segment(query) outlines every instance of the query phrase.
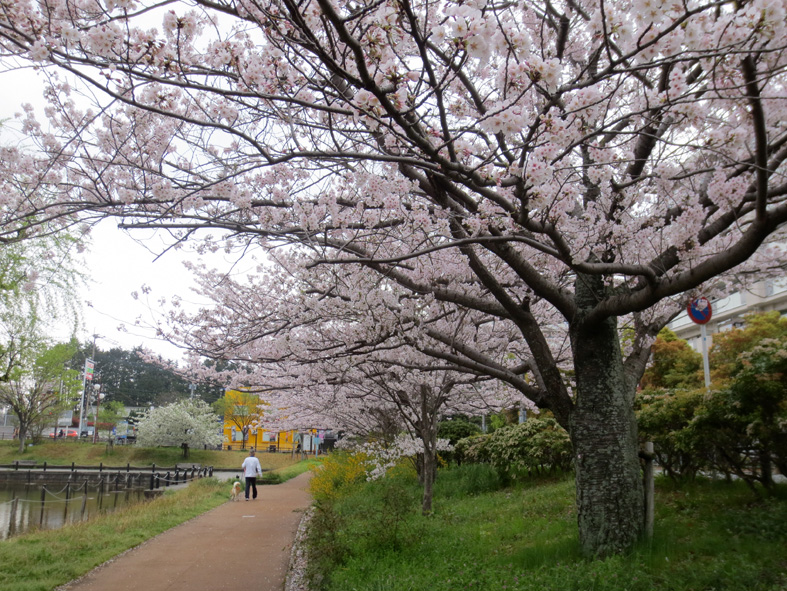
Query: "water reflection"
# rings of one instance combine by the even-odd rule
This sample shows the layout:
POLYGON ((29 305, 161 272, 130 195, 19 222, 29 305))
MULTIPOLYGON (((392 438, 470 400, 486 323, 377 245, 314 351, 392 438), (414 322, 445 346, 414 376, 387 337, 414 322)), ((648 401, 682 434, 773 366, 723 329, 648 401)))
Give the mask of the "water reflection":
POLYGON ((0 484, 0 540, 36 529, 56 529, 68 523, 74 523, 104 512, 109 512, 144 499, 143 488, 123 488, 107 490, 107 486, 87 485, 47 485, 42 497, 42 489, 40 485, 29 485, 13 483, 0 484))

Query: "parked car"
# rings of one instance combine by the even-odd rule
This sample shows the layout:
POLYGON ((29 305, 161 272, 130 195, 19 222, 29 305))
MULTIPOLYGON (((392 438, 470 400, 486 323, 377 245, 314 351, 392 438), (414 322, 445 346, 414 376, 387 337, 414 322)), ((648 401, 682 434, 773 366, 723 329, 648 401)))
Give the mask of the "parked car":
POLYGON ((62 428, 64 429, 59 429, 50 433, 48 437, 53 438, 57 437, 59 438, 64 437, 73 438, 77 438, 78 434, 77 433, 77 429, 67 428, 62 428))

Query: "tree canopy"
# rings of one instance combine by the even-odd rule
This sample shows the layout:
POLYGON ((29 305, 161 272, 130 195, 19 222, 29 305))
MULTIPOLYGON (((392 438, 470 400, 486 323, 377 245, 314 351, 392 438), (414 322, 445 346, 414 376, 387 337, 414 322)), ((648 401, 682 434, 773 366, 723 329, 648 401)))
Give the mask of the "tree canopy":
MULTIPOLYGON (((102 389, 107 393, 109 402, 116 401, 132 407, 146 407, 152 404, 164 405, 192 395, 191 384, 183 375, 171 369, 172 364, 164 360, 159 364, 145 358, 139 348, 129 350, 116 347, 106 350, 99 347, 93 348, 93 343, 85 343, 80 348, 79 354, 74 357, 73 368, 82 370, 85 358, 92 358, 95 362, 94 380, 102 385, 102 389)), ((210 404, 224 391, 221 386, 201 382, 196 384, 193 393, 210 404)))
POLYGON ((137 444, 144 446, 180 446, 184 443, 190 447, 213 446, 220 445, 222 441, 220 430, 221 425, 218 418, 206 402, 199 400, 185 400, 149 410, 138 422, 137 444))
POLYGON ((66 368, 76 350, 76 341, 52 345, 42 338, 28 334, 25 339, 17 338, 14 354, 18 361, 8 378, 0 383, 0 403, 10 406, 11 410, 16 417, 18 425, 19 451, 23 452, 25 448, 25 441, 36 427, 43 427, 45 421, 49 420, 71 405, 78 399, 81 385, 78 372, 66 368))

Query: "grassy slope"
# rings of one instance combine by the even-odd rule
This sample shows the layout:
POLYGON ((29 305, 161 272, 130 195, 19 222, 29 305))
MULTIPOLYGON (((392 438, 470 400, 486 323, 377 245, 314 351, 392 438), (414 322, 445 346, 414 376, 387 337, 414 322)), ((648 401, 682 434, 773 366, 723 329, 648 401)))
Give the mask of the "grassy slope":
POLYGON ((470 486, 462 475, 445 470, 439 477, 434 514, 426 519, 417 514, 418 488, 410 482, 397 481, 365 484, 337 505, 338 513, 318 516, 317 527, 325 531, 320 536, 329 543, 322 547, 331 563, 324 563, 319 567, 330 574, 323 588, 338 591, 403 591, 407 590, 454 591, 459 589, 516 590, 672 591, 697 590, 782 591, 787 588, 787 489, 767 500, 756 500, 745 487, 721 482, 703 482, 676 489, 661 481, 657 496, 656 538, 629 555, 600 560, 585 560, 579 555, 572 480, 530 483, 491 492, 480 492, 478 475, 470 486))
MULTIPOLYGON (((18 451, 18 443, 13 441, 0 441, 0 464, 10 464, 14 459, 35 460, 40 464, 45 461, 49 464, 60 465, 69 465, 73 462, 78 465, 100 465, 123 466, 129 463, 134 466, 148 466, 154 463, 159 466, 170 466, 186 461, 220 469, 238 469, 248 453, 244 451, 191 450, 188 460, 183 460, 180 448, 145 448, 134 446, 115 446, 110 449, 107 444, 95 444, 84 442, 63 441, 55 442, 48 441, 28 448, 22 456, 18 451)), ((258 457, 263 469, 279 469, 296 463, 289 454, 269 453, 259 453, 258 457)))

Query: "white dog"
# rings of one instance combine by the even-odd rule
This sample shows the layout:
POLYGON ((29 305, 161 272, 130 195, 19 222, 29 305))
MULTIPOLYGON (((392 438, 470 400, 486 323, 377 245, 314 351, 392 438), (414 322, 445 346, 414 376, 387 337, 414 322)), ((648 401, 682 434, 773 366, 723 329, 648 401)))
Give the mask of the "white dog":
POLYGON ((231 491, 230 500, 235 501, 239 500, 242 490, 240 482, 236 481, 233 485, 231 491))

